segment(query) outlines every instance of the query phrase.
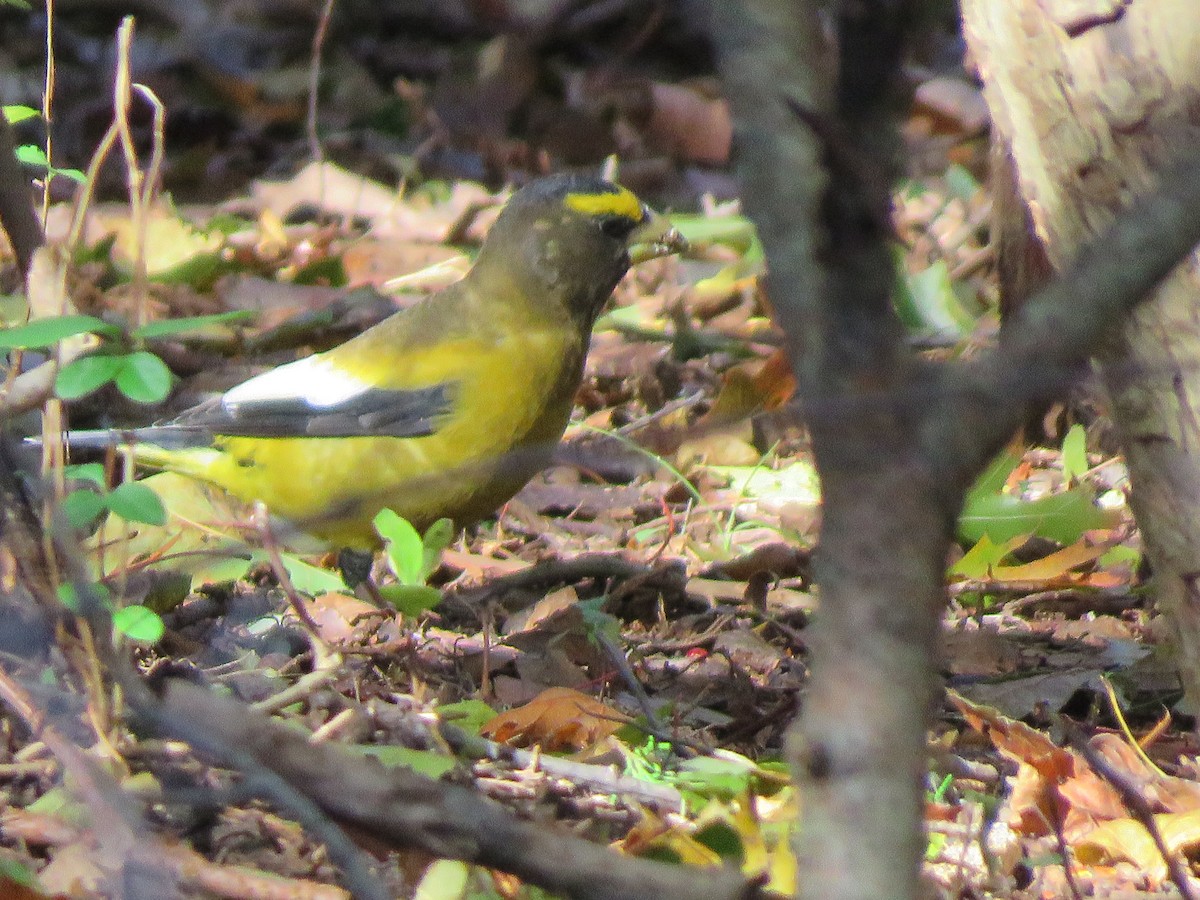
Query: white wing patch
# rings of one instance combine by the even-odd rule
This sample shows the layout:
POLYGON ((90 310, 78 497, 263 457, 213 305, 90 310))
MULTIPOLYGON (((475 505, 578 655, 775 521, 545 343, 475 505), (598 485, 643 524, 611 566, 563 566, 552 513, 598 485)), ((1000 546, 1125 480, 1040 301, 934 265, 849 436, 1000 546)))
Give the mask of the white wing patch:
POLYGON ((320 356, 311 356, 263 373, 227 391, 222 398, 222 405, 229 414, 236 415, 239 406, 280 403, 299 403, 315 409, 327 409, 339 406, 371 390, 371 385, 339 369, 320 356))

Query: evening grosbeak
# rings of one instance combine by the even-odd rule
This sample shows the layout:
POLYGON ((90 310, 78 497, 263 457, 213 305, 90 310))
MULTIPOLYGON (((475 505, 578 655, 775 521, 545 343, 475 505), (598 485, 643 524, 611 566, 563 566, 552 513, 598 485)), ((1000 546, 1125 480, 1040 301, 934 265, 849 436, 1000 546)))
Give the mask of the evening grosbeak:
POLYGON ((340 346, 263 373, 164 424, 131 430, 68 432, 70 449, 118 446, 132 454, 139 465, 183 474, 218 486, 244 502, 262 501, 272 514, 334 546, 367 549, 379 544, 371 521, 382 508, 391 508, 420 529, 445 516, 462 526, 493 512, 545 465, 568 423, 595 319, 631 263, 631 249, 641 258, 670 254, 684 247, 682 236, 627 189, 594 177, 563 175, 540 179, 515 192, 492 226, 473 266, 459 282, 392 316, 340 346))

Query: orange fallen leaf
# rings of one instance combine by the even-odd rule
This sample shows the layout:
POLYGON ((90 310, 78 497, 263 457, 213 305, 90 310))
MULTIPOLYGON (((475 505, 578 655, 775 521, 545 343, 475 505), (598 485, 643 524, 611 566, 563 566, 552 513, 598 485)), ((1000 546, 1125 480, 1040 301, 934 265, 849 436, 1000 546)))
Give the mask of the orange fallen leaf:
POLYGON ((999 582, 1055 582, 1066 579, 1071 570, 1096 560, 1109 550, 1113 546, 1107 542, 1093 545, 1082 539, 1073 544, 1037 560, 1024 564, 1008 566, 1001 565, 993 566, 991 570, 991 580, 999 582))
POLYGON ((790 362, 783 350, 776 350, 765 362, 754 380, 754 384, 760 395, 764 397, 764 407, 768 410, 777 409, 791 400, 796 390, 796 382, 790 362))
POLYGON ((484 725, 481 732, 497 741, 540 745, 544 750, 581 749, 594 744, 621 728, 628 719, 623 713, 587 695, 569 688, 555 687, 544 691, 527 704, 500 714, 484 725))
MULTIPOLYGON (((1168 872, 1166 863, 1146 828, 1139 822, 1129 817, 1103 823, 1075 844, 1076 858, 1082 863, 1094 865, 1125 861, 1132 863, 1150 880, 1152 887, 1157 887, 1167 878, 1168 872)), ((1193 810, 1185 813, 1169 813, 1152 816, 1167 849, 1171 853, 1193 854, 1200 846, 1200 811, 1193 810)))

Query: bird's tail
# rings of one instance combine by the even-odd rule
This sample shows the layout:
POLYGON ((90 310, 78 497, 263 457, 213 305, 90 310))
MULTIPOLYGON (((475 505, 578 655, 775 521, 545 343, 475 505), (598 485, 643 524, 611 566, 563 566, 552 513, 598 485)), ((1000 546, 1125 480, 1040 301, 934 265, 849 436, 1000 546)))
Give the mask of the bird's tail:
MULTIPOLYGON (((62 433, 63 443, 72 451, 102 451, 110 449, 127 450, 143 445, 151 445, 168 450, 176 450, 207 446, 213 441, 213 434, 205 428, 174 424, 131 429, 72 430, 62 433)), ((27 437, 24 443, 40 447, 44 441, 39 437, 27 437)), ((139 458, 144 454, 138 449, 137 454, 139 458)))

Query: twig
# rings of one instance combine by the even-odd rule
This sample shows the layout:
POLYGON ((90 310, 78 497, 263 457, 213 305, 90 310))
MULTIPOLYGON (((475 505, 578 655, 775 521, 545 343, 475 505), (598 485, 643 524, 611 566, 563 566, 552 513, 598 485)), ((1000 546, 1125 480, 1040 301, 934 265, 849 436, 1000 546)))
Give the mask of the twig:
POLYGON ((46 0, 46 63, 45 68, 42 112, 46 127, 46 144, 45 151, 48 170, 42 193, 42 223, 48 219, 53 165, 53 105, 56 83, 56 64, 54 44, 56 13, 54 0, 46 0))
POLYGON ((324 153, 317 130, 318 120, 318 101, 322 54, 329 27, 335 0, 325 0, 313 37, 309 75, 309 90, 306 129, 310 154, 314 161, 319 162, 324 159, 324 153))
POLYGON ((225 753, 236 746, 237 767, 269 765, 279 777, 339 820, 365 828, 377 838, 397 846, 416 847, 439 856, 465 860, 512 873, 529 883, 582 900, 625 900, 636 897, 652 897, 656 900, 692 900, 701 895, 711 900, 745 900, 761 896, 759 882, 749 882, 733 869, 706 869, 703 873, 642 859, 619 856, 604 847, 524 822, 466 788, 434 781, 405 769, 385 768, 375 760, 356 757, 328 744, 312 745, 302 736, 202 687, 176 678, 162 684, 161 728, 203 748, 212 744, 225 753))
POLYGON ((228 735, 201 717, 192 717, 191 712, 179 709, 167 695, 160 701, 152 700, 141 683, 130 700, 143 726, 185 741, 201 752, 240 772, 245 779, 241 786, 247 793, 268 800, 281 811, 292 817, 310 834, 325 845, 333 862, 340 868, 346 885, 354 897, 369 900, 388 900, 390 894, 372 874, 365 855, 346 836, 302 790, 279 776, 241 742, 228 740, 228 735))
POLYGON ((656 728, 660 725, 658 715, 648 695, 638 679, 623 651, 602 628, 593 628, 591 636, 601 647, 638 703, 639 707, 649 723, 656 728))
POLYGON ((252 517, 255 531, 267 554, 273 573, 285 595, 289 605, 313 641, 321 645, 327 652, 331 652, 328 646, 321 637, 318 624, 304 604, 293 584, 283 562, 280 548, 270 524, 268 511, 263 503, 257 502, 253 506, 252 517))
POLYGON ((533 768, 601 793, 608 793, 631 797, 642 803, 672 812, 681 812, 683 808, 683 797, 675 788, 619 774, 610 766, 598 766, 510 747, 473 735, 449 723, 438 720, 438 732, 455 753, 473 759, 485 759, 508 764, 521 769, 533 768))
MULTIPOLYGON (((262 900, 349 900, 347 892, 339 887, 303 879, 291 878, 246 867, 212 862, 186 847, 169 845, 163 842, 154 842, 151 846, 139 849, 176 879, 181 887, 191 887, 223 897, 262 900)), ((8 837, 36 847, 54 847, 72 845, 85 837, 84 830, 54 816, 30 812, 22 809, 8 809, 0 819, 0 826, 8 837)))
POLYGON ((288 688, 254 705, 261 712, 273 712, 300 700, 328 682, 340 668, 342 657, 320 634, 320 628, 293 585, 283 561, 279 545, 271 528, 267 511, 264 503, 258 502, 254 505, 252 516, 256 531, 267 554, 274 574, 291 608, 303 627, 312 647, 314 656, 312 670, 288 688))
POLYGON ((494 578, 482 585, 459 589, 448 594, 447 598, 467 604, 475 605, 488 597, 512 591, 576 582, 591 578, 600 579, 623 579, 646 573, 648 569, 642 564, 628 561, 619 556, 608 554, 586 554, 567 560, 556 559, 544 561, 516 572, 494 578))

